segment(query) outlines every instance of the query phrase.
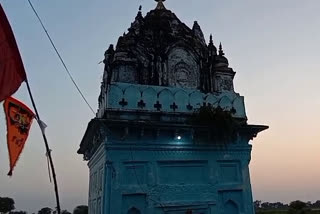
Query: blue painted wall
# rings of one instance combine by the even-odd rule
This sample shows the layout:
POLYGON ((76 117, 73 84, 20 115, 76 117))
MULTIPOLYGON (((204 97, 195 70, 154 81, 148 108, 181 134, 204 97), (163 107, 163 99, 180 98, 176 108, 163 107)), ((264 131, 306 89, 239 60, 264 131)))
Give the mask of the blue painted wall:
POLYGON ((138 210, 142 213, 168 213, 172 214, 181 213, 191 210, 195 213, 209 214, 214 213, 226 213, 230 214, 241 213, 253 214, 252 197, 248 165, 250 161, 251 146, 244 142, 240 142, 226 146, 204 146, 194 145, 187 142, 177 141, 169 143, 157 144, 142 142, 133 142, 127 141, 122 143, 109 141, 105 139, 89 162, 90 172, 90 183, 89 206, 90 213, 96 214, 103 213, 120 213, 125 214, 138 210))

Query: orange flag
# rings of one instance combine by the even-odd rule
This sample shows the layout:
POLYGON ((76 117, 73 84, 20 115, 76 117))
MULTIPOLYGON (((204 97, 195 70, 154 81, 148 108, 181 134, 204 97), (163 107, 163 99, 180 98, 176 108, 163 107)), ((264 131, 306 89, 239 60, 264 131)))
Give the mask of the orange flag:
POLYGON ((14 168, 23 149, 26 141, 28 137, 30 128, 33 120, 35 116, 33 112, 23 103, 11 97, 10 97, 5 100, 4 105, 4 110, 6 115, 7 127, 7 142, 9 154, 10 164, 10 170, 8 174, 11 177, 13 169, 14 168))

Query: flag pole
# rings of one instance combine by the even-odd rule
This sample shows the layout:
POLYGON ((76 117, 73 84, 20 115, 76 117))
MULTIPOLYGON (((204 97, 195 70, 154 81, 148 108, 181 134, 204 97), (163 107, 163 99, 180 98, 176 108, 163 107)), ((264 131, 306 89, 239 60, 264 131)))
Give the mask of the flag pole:
POLYGON ((41 131, 45 145, 46 149, 47 157, 48 157, 52 173, 52 178, 53 176, 55 194, 56 200, 57 210, 57 214, 61 214, 61 211, 59 199, 58 187, 55 170, 51 154, 51 151, 49 147, 48 141, 43 128, 42 129, 41 123, 40 116, 37 110, 33 97, 30 86, 28 82, 28 81, 27 77, 25 81, 26 83, 29 95, 31 99, 32 104, 35 111, 37 121, 41 131))

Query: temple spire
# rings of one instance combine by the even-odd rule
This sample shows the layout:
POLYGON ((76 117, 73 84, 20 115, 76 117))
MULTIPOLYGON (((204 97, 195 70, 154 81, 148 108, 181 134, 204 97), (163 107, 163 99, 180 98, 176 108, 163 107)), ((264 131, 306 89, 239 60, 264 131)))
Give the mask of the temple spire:
POLYGON ((142 7, 140 4, 139 8, 138 15, 137 13, 136 19, 138 19, 142 18, 142 7))
POLYGON ((209 45, 208 44, 209 52, 209 56, 212 56, 217 55, 217 49, 214 44, 213 42, 213 38, 212 34, 210 34, 209 45))
POLYGON ((154 1, 158 2, 156 9, 157 10, 165 10, 166 9, 163 3, 165 0, 156 0, 154 1))
POLYGON ((213 38, 211 33, 210 35, 209 44, 213 44, 213 38))
POLYGON ((194 22, 192 30, 195 35, 200 39, 203 44, 207 43, 205 41, 205 39, 203 33, 200 26, 197 21, 194 21, 194 22))
POLYGON ((224 54, 221 42, 220 41, 219 50, 219 54, 220 56, 224 56, 226 54, 224 54))

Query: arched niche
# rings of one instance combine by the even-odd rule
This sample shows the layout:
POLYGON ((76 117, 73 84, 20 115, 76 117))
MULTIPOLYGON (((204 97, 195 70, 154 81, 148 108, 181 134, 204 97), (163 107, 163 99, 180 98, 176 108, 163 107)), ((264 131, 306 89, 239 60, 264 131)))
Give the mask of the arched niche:
POLYGON ((169 86, 194 89, 198 88, 200 81, 200 71, 196 55, 194 52, 185 47, 180 46, 176 46, 169 50, 168 55, 167 67, 169 79, 169 86))
POLYGON ((230 99, 226 96, 224 96, 220 99, 219 104, 219 105, 223 110, 230 111, 232 108, 232 103, 230 99))
POLYGON ((194 109, 198 109, 202 106, 204 102, 204 98, 203 94, 198 91, 195 91, 190 94, 189 95, 189 103, 193 108, 194 109))
POLYGON ((140 210, 134 207, 133 207, 129 209, 127 213, 128 214, 141 214, 140 210))
POLYGON ((219 101, 217 97, 212 94, 209 94, 206 98, 205 100, 207 104, 207 105, 211 105, 211 106, 216 108, 217 106, 218 108, 219 101))
POLYGON ((228 200, 224 205, 224 214, 239 214, 239 210, 238 206, 234 201, 230 200, 228 200))
POLYGON ((124 92, 124 99, 129 103, 124 107, 131 109, 137 109, 138 107, 138 103, 141 99, 141 93, 138 87, 134 85, 127 87, 124 92))
POLYGON ((157 94, 156 90, 155 90, 151 87, 149 87, 145 89, 142 93, 142 99, 145 104, 145 109, 150 110, 154 108, 154 104, 156 103, 157 99, 157 94))
POLYGON ((174 101, 178 107, 178 110, 183 112, 188 111, 188 108, 187 107, 189 103, 189 97, 187 93, 183 90, 178 90, 174 95, 174 101))
POLYGON ((240 96, 237 97, 233 100, 232 105, 235 110, 235 114, 233 114, 237 117, 246 117, 244 102, 244 97, 240 96))
POLYGON ((161 109, 162 111, 166 111, 168 112, 172 111, 171 105, 174 103, 174 97, 173 93, 169 90, 168 89, 164 89, 160 91, 158 95, 158 99, 160 104, 162 105, 161 109))
POLYGON ((123 92, 121 88, 116 85, 112 84, 111 84, 108 90, 108 107, 111 108, 121 108, 120 104, 119 103, 123 97, 123 92))

